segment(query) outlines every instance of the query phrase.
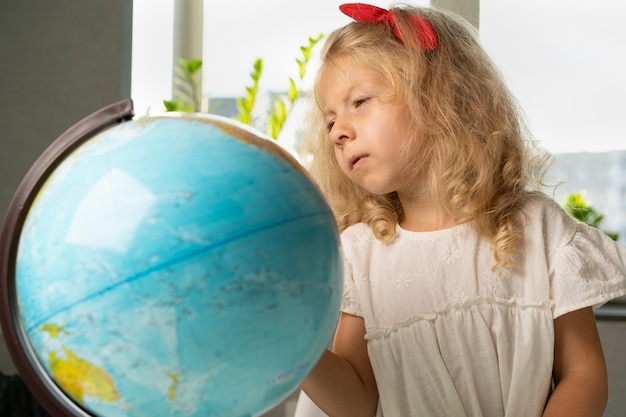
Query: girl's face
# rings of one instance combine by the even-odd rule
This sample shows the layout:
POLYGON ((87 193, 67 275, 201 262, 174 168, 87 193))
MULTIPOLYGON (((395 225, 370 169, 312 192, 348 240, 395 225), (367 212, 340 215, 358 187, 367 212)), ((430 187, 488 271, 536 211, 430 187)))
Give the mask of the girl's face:
POLYGON ((401 174, 401 167, 403 143, 410 140, 409 114, 405 107, 395 99, 392 87, 382 75, 370 68, 356 65, 349 60, 340 58, 332 63, 327 64, 321 77, 318 91, 320 103, 331 141, 334 145, 335 156, 341 170, 351 181, 374 194, 381 195, 401 190, 409 186, 401 174))

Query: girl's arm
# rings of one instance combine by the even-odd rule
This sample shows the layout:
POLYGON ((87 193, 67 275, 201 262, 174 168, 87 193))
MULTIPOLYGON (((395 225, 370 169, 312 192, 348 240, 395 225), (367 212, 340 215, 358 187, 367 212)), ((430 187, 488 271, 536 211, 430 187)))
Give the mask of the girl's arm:
POLYGON ((367 352, 367 342, 365 338, 365 326, 362 318, 345 313, 341 313, 332 351, 326 350, 313 370, 302 383, 301 387, 312 400, 329 416, 346 417, 350 416, 363 417, 375 416, 378 399, 378 393, 375 380, 367 352))
POLYGON ((606 365, 592 307, 588 307, 563 315, 555 320, 555 339, 554 366, 553 370, 555 385, 555 389, 548 401, 543 416, 548 417, 565 416, 569 417, 582 416, 588 417, 597 416, 602 416, 608 399, 608 386, 606 365))

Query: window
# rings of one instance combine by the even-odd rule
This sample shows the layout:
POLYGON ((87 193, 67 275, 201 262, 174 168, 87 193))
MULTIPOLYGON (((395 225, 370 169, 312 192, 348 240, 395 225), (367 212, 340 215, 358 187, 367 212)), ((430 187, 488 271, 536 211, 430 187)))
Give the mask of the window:
MULTIPOLYGON (((603 228, 620 233, 620 241, 626 241, 626 130, 623 122, 626 111, 626 26, 621 23, 626 17, 626 4, 618 0, 598 0, 592 3, 567 0, 544 1, 540 0, 480 0, 480 31, 483 44, 501 70, 528 117, 532 131, 545 147, 556 155, 557 163, 553 179, 564 181, 554 196, 561 203, 567 194, 586 190, 586 198, 605 218, 603 228)), ((234 0, 219 2, 204 2, 204 61, 203 88, 206 96, 217 99, 241 96, 250 82, 249 74, 256 57, 265 60, 261 88, 267 91, 285 91, 288 77, 296 75, 295 60, 308 37, 327 32, 350 20, 336 10, 343 0, 322 0, 314 2, 295 2, 288 0, 266 0, 262 2, 234 0)), ((132 93, 137 115, 163 111, 162 100, 171 97, 173 0, 134 0, 134 25, 132 93)), ((459 0, 438 0, 437 3, 460 10, 476 3, 459 0)), ((390 1, 376 0, 373 4, 388 8, 390 1)), ((428 0, 414 0, 413 4, 428 5, 428 0)), ((309 68, 309 75, 316 69, 314 62, 309 68)))
POLYGON ((480 0, 480 31, 483 44, 501 70, 526 113, 535 137, 549 150, 554 153, 557 162, 553 179, 565 181, 555 194, 556 201, 563 202, 566 194, 585 191, 587 200, 599 212, 606 215, 601 228, 619 233, 621 242, 626 241, 626 131, 624 120, 626 111, 626 28, 623 24, 626 13, 626 4, 617 0, 596 0, 593 4, 580 1, 555 0, 548 2, 537 0, 516 1, 480 0))

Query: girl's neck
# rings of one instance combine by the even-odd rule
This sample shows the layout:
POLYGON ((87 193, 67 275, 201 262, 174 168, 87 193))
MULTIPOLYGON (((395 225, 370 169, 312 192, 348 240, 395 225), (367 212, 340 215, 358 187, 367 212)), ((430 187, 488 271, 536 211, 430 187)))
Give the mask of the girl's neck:
POLYGON ((417 232, 424 232, 445 229, 455 226, 459 224, 456 220, 442 209, 439 204, 435 203, 433 199, 409 199, 400 195, 399 196, 402 205, 404 216, 399 225, 405 230, 417 232))

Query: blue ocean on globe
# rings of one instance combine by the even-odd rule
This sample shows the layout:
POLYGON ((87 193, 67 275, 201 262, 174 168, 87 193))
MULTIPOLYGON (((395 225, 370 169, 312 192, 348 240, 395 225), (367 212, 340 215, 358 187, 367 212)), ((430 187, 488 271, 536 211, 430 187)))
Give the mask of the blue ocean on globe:
POLYGON ((340 304, 342 267, 337 233, 331 210, 304 170, 272 141, 225 118, 195 115, 138 118, 104 130, 78 146, 51 170, 28 212, 20 237, 16 266, 16 291, 22 323, 36 356, 51 379, 73 401, 92 415, 105 417, 156 416, 254 416, 268 410, 291 393, 314 366, 334 332, 340 304))

